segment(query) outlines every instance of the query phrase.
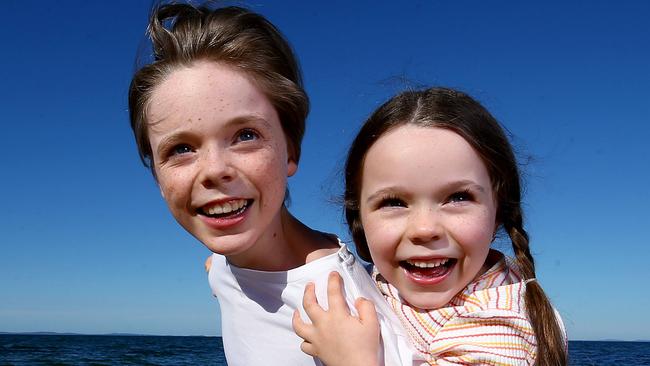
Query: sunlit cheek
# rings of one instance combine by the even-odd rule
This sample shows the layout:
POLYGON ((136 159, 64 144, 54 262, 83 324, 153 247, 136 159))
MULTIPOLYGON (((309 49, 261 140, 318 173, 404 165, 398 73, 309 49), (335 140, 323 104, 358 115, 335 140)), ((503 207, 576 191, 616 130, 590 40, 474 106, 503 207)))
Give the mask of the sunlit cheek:
POLYGON ((262 195, 262 199, 261 203, 264 208, 270 207, 274 209, 284 200, 287 186, 286 162, 282 160, 277 151, 269 150, 261 150, 256 154, 247 156, 243 158, 239 165, 242 170, 242 174, 246 175, 245 179, 250 181, 251 184, 255 185, 262 195))
POLYGON ((399 229, 397 229, 397 225, 379 220, 367 220, 364 224, 364 230, 369 248, 375 261, 383 261, 392 262, 394 259, 395 251, 400 241, 399 229))
POLYGON ((174 186, 170 186, 164 185, 166 186, 161 186, 161 191, 163 195, 163 197, 166 201, 170 209, 173 209, 174 207, 179 205, 178 192, 174 186))
POLYGON ((159 170, 157 173, 158 183, 163 197, 167 202, 170 208, 178 206, 184 206, 183 199, 183 195, 187 190, 187 183, 182 173, 163 170, 159 170))
POLYGON ((494 220, 488 212, 482 212, 469 215, 459 216, 455 221, 455 232, 458 240, 462 245, 477 248, 489 247, 493 237, 495 224, 494 220))

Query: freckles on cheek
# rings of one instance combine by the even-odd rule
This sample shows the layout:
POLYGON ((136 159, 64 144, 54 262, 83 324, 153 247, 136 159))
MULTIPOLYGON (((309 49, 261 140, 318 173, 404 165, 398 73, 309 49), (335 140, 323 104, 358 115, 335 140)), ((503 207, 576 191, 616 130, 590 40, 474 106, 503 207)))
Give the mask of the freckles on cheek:
POLYGON ((378 225, 373 225, 369 223, 364 225, 364 231, 366 236, 366 240, 369 246, 373 251, 378 252, 382 252, 390 250, 396 246, 396 235, 385 227, 378 225))
POLYGON ((174 203, 176 194, 177 194, 177 190, 169 186, 161 186, 161 189, 163 193, 165 201, 171 206, 174 203))
POLYGON ((182 190, 182 187, 179 187, 177 175, 164 174, 164 171, 163 173, 158 175, 158 183, 161 191, 165 199, 169 205, 172 205, 175 200, 182 190))
POLYGON ((484 245, 488 245, 491 243, 495 224, 490 218, 489 214, 485 213, 485 214, 480 215, 469 218, 464 218, 458 221, 458 224, 456 232, 462 234, 465 243, 473 243, 478 246, 484 245))

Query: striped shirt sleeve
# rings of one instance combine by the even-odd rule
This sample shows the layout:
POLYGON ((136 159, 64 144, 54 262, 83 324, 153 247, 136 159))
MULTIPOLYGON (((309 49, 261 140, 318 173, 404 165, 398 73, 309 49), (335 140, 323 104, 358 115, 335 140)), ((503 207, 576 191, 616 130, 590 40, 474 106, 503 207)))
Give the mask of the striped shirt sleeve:
POLYGON ((432 365, 533 365, 536 354, 536 347, 535 336, 530 323, 526 317, 521 314, 513 311, 493 309, 462 314, 445 323, 429 346, 429 354, 432 365))

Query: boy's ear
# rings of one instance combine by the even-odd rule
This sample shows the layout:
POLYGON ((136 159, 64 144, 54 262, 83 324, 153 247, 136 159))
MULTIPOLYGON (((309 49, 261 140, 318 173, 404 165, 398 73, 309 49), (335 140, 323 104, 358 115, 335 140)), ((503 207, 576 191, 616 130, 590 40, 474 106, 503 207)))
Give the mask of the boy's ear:
POLYGON ((154 180, 159 190, 162 197, 162 198, 166 200, 165 194, 160 183, 157 178, 157 176, 154 171, 154 180))
POLYGON ((288 160, 287 172, 287 176, 290 177, 294 175, 297 171, 298 166, 294 159, 291 157, 289 157, 288 160))
MULTIPOLYGON (((150 165, 150 169, 155 183, 159 189, 162 197, 165 198, 165 197, 159 182, 157 176, 155 169, 152 165, 150 165)), ((152 160, 151 162, 150 160, 150 164, 153 164, 152 160)))
POLYGON ((161 186, 159 185, 161 184, 157 184, 161 195, 163 199, 165 199, 166 200, 164 192, 161 186))

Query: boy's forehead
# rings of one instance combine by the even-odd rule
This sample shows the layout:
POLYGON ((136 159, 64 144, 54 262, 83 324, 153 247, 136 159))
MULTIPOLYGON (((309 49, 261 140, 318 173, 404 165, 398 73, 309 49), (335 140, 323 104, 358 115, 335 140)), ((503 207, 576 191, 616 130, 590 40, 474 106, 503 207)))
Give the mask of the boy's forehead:
MULTIPOLYGON (((279 124, 279 118, 275 108, 265 94, 242 73, 231 68, 222 66, 216 63, 197 65, 187 68, 177 70, 153 90, 146 112, 147 128, 152 132, 163 132, 174 129, 191 127, 201 121, 226 125, 230 124, 255 123, 270 128, 273 123, 279 124), (219 76, 218 80, 207 78, 213 74, 219 76)), ((211 126, 203 123, 203 127, 211 126)))

